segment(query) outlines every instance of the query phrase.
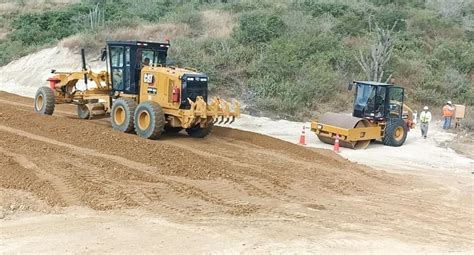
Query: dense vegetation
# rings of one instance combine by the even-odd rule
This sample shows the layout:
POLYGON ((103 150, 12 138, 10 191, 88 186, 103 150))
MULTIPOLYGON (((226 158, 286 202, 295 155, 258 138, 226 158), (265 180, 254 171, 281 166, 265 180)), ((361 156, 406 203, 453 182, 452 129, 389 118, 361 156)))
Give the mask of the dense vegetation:
POLYGON ((356 59, 360 51, 365 54, 374 40, 374 27, 390 28, 394 25, 395 47, 391 60, 387 64, 384 79, 392 75, 397 83, 407 88, 408 103, 417 106, 424 104, 438 106, 449 99, 457 103, 474 105, 474 3, 467 1, 419 0, 369 0, 347 1, 303 0, 229 0, 225 1, 207 0, 175 1, 167 0, 89 0, 62 8, 43 12, 11 13, 2 16, 0 20, 8 24, 11 31, 0 43, 0 66, 40 47, 55 44, 58 40, 80 32, 80 45, 93 48, 103 43, 104 37, 114 37, 114 32, 124 27, 135 27, 141 24, 184 24, 188 29, 181 34, 175 32, 171 58, 181 66, 191 66, 208 73, 212 78, 211 88, 218 93, 229 95, 236 94, 248 104, 247 110, 253 113, 263 111, 287 118, 304 118, 329 109, 341 110, 349 108, 348 100, 352 96, 344 90, 349 81, 365 77, 356 59), (203 22, 203 11, 214 10, 222 16, 231 17, 234 25, 226 36, 209 36, 210 25, 203 22), (93 12, 97 14, 91 22, 90 16, 93 12))

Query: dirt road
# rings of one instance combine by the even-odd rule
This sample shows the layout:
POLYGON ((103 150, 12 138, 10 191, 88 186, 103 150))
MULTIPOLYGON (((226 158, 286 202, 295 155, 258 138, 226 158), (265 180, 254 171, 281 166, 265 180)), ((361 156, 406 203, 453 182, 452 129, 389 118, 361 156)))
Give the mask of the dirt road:
POLYGON ((120 253, 143 252, 255 252, 271 251, 365 253, 369 251, 394 253, 401 252, 474 252, 473 195, 473 178, 468 176, 445 175, 441 178, 426 175, 388 173, 351 162, 323 149, 310 150, 284 141, 253 133, 225 128, 216 128, 210 137, 203 139, 193 139, 183 134, 167 135, 157 141, 144 140, 134 135, 120 133, 112 130, 106 118, 87 121, 76 119, 74 106, 58 106, 54 116, 43 116, 33 113, 31 99, 0 92, 0 224, 0 252, 116 252, 120 253))

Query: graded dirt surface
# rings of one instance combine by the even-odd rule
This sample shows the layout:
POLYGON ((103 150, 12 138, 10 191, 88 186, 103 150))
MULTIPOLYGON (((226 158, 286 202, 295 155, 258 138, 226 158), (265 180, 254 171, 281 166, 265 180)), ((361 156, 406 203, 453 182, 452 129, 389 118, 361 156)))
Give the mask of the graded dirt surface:
POLYGON ((184 134, 166 135, 155 141, 142 139, 132 134, 121 133, 111 129, 108 118, 81 120, 76 117, 74 105, 58 105, 53 116, 38 115, 32 111, 32 99, 0 92, 0 219, 0 252, 49 252, 98 253, 105 252, 124 253, 163 252, 170 253, 239 252, 252 253, 273 252, 394 253, 474 253, 474 196, 472 177, 451 175, 435 176, 413 173, 386 172, 348 161, 328 150, 309 149, 264 135, 217 126, 209 137, 195 140, 184 134))

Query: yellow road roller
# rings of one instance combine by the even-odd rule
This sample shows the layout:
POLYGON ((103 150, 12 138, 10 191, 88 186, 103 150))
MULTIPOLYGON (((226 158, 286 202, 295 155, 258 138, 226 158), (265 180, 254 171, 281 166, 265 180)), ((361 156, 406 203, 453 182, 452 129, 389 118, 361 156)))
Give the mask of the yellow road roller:
POLYGON ((320 141, 330 144, 334 144, 336 137, 339 136, 340 146, 355 149, 365 149, 369 145, 371 141, 378 141, 390 146, 399 146, 403 145, 407 137, 408 131, 415 126, 413 120, 413 112, 408 106, 404 105, 404 88, 391 84, 369 81, 354 81, 348 85, 348 90, 352 90, 355 86, 355 96, 352 115, 340 113, 326 113, 321 115, 318 120, 311 123, 311 130, 316 133, 320 141))

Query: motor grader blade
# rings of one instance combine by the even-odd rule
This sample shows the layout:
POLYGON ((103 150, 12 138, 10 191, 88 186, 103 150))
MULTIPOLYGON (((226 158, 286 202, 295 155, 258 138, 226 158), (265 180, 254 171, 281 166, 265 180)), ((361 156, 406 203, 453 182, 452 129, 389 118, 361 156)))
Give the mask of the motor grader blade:
POLYGON ((331 113, 325 113, 320 117, 318 121, 313 121, 311 124, 311 130, 316 133, 320 141, 329 144, 334 144, 337 135, 339 136, 340 146, 353 149, 366 149, 372 139, 381 139, 381 126, 371 124, 368 120, 354 117, 343 114, 331 113))
POLYGON ((102 103, 89 103, 91 104, 86 104, 86 106, 88 109, 90 114, 89 118, 93 118, 95 116, 104 115, 106 114, 105 105, 102 103))

